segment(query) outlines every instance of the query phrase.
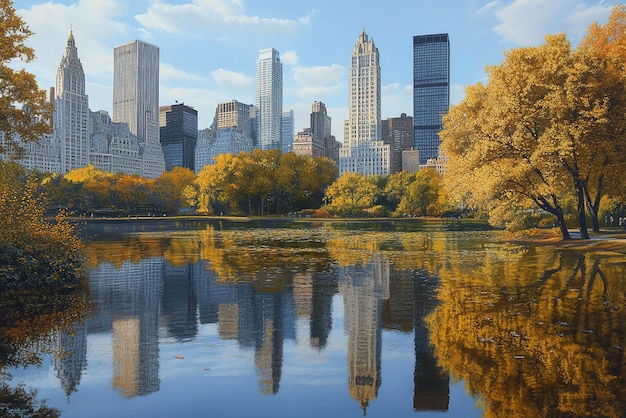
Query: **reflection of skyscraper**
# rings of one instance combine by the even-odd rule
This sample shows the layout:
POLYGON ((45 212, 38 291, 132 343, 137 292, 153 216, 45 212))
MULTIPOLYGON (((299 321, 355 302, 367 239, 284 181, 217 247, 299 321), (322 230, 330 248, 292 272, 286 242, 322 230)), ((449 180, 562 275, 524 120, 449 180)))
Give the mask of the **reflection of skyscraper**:
POLYGON ((86 355, 87 357, 87 341, 86 328, 84 323, 73 323, 71 332, 59 332, 56 337, 55 346, 54 366, 57 372, 57 375, 67 396, 74 392, 80 383, 82 372, 87 366, 86 355))
POLYGON ((90 272, 90 286, 100 303, 108 305, 112 315, 113 361, 113 386, 125 397, 143 396, 158 391, 160 385, 159 372, 158 322, 160 294, 162 290, 163 270, 163 258, 146 258, 137 263, 126 261, 118 268, 110 264, 102 264, 90 272))
POLYGON ((414 324, 414 308, 413 281, 412 272, 408 270, 399 270, 391 269, 390 274, 390 286, 389 284, 390 294, 389 299, 384 302, 384 310, 383 315, 384 327, 387 329, 399 330, 405 332, 413 332, 414 324))
POLYGON ((312 306, 310 330, 311 347, 321 349, 325 347, 330 333, 332 329, 332 298, 337 292, 337 281, 334 272, 329 273, 316 273, 313 275, 312 298, 312 306))
POLYGON ((345 316, 345 325, 349 334, 348 343, 348 362, 349 380, 348 385, 351 396, 360 403, 365 414, 369 402, 377 397, 381 381, 381 354, 382 306, 383 300, 389 298, 389 261, 376 254, 369 264, 343 267, 339 271, 339 282, 344 296, 345 316))
POLYGON ((430 410, 435 411, 448 411, 449 397, 449 376, 437 363, 430 340, 430 334, 424 319, 436 307, 436 292, 438 285, 438 277, 430 275, 426 270, 414 272, 414 286, 413 291, 415 307, 415 352, 416 358, 414 380, 414 409, 418 411, 430 410))
POLYGON ((189 266, 175 267, 168 263, 164 263, 162 311, 169 335, 181 341, 190 340, 196 336, 198 330, 197 323, 197 304, 195 290, 192 279, 192 271, 189 266))

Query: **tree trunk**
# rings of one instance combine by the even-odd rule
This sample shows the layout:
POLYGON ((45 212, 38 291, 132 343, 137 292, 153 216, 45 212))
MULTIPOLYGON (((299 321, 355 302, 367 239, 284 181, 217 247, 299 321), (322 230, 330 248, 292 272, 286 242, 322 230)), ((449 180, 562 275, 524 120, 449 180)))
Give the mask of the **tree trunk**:
POLYGON ((589 239, 589 235, 587 225, 585 205, 585 196, 583 182, 579 178, 575 178, 575 187, 577 195, 578 207, 577 207, 579 223, 579 227, 581 239, 589 239))
POLYGON ((562 236, 562 240, 571 240, 571 236, 567 228, 562 210, 559 208, 555 214, 562 236))
POLYGON ((589 191, 588 183, 585 183, 584 191, 585 193, 585 198, 587 206, 591 215, 592 224, 592 228, 594 232, 600 232, 599 214, 599 210, 600 202, 602 194, 603 186, 603 177, 601 174, 597 183, 597 190, 594 201, 592 201, 589 191))

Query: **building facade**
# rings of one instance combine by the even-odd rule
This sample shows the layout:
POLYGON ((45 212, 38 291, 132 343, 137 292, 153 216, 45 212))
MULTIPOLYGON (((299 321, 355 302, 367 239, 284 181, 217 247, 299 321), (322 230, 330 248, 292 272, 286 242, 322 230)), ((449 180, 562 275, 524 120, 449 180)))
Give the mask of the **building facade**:
POLYGON ((85 93, 85 76, 82 65, 79 59, 74 37, 71 30, 67 42, 65 54, 61 60, 57 72, 55 92, 55 114, 54 118, 55 138, 60 147, 60 173, 66 173, 74 169, 83 167, 89 163, 89 110, 88 97, 85 93))
POLYGON ((142 176, 149 178, 157 178, 165 169, 165 163, 159 137, 159 48, 146 42, 135 40, 114 48, 113 101, 113 108, 112 121, 127 123, 132 134, 136 136, 140 146, 140 153, 142 157, 142 176))
POLYGON ((340 150, 339 161, 339 169, 340 175, 349 172, 356 172, 367 176, 374 175, 385 175, 390 173, 390 146, 382 142, 381 127, 381 74, 378 48, 363 30, 356 43, 351 57, 349 95, 349 119, 344 122, 344 141, 340 150))
POLYGON ((179 104, 164 106, 160 106, 159 124, 160 128, 160 141, 165 161, 165 170, 170 171, 177 166, 187 168, 192 171, 195 171, 195 153, 198 131, 198 115, 196 110, 181 103, 179 104))
POLYGON ((198 139, 195 156, 195 170, 197 174, 206 165, 214 164, 216 155, 227 153, 236 155, 242 152, 253 152, 256 134, 256 109, 254 105, 245 104, 234 100, 228 102, 224 102, 217 105, 213 123, 211 127, 198 132, 198 139))
POLYGON ((281 128, 281 148, 283 153, 287 153, 293 151, 293 146, 295 131, 295 121, 294 114, 293 110, 283 111, 282 117, 281 128))
POLYGON ((402 159, 403 151, 410 150, 414 148, 413 122, 413 118, 402 113, 400 117, 387 119, 382 121, 383 141, 391 146, 391 173, 395 173, 402 171, 403 163, 402 159))
POLYGON ((279 52, 274 48, 260 50, 256 65, 256 100, 258 131, 258 140, 256 147, 264 150, 277 149, 282 149, 281 133, 282 131, 282 117, 283 93, 282 64, 280 60, 279 52))
POLYGON ((440 141, 438 134, 442 128, 442 118, 449 108, 450 84, 450 47, 448 34, 435 34, 429 35, 414 36, 413 41, 414 60, 413 65, 413 102, 414 146, 420 153, 420 163, 425 164, 429 159, 437 157, 440 141))

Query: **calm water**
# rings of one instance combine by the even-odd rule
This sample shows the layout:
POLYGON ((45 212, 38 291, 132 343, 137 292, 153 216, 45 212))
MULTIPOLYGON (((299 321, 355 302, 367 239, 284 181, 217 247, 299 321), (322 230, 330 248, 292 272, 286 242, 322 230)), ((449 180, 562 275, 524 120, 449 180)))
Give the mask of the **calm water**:
POLYGON ((455 225, 412 223, 275 223, 178 222, 137 224, 127 229, 89 225, 89 281, 83 293, 58 295, 28 302, 32 309, 17 319, 3 315, 0 373, 5 395, 20 385, 62 417, 359 417, 485 417, 626 416, 626 361, 624 357, 626 322, 626 258, 625 254, 496 243, 490 231, 462 230, 455 225))

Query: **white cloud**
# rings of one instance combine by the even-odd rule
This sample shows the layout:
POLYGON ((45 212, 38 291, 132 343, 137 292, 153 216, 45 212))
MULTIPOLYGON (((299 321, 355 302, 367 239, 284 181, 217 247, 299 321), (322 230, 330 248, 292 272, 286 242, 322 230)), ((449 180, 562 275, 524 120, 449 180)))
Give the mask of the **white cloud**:
POLYGON ((205 81, 202 77, 195 74, 189 73, 182 70, 176 68, 170 64, 161 62, 159 66, 159 76, 161 80, 166 80, 170 79, 174 80, 197 81, 205 81))
POLYGON ((294 69, 293 74, 293 78, 296 83, 297 94, 300 98, 313 101, 318 100, 323 101, 332 96, 336 96, 340 93, 344 92, 345 86, 343 78, 346 72, 345 67, 337 64, 333 64, 329 66, 319 66, 307 67, 301 66, 294 69))
POLYGON ((286 64, 294 66, 298 64, 299 58, 297 51, 290 50, 285 52, 281 54, 281 61, 286 64))
POLYGON ((408 85, 401 87, 400 83, 392 83, 381 87, 381 91, 382 119, 386 119, 390 117, 398 117, 403 113, 409 115, 413 115, 413 92, 412 85, 408 85))
POLYGON ((595 21, 601 20, 609 14, 613 6, 600 2, 590 6, 586 5, 582 0, 553 0, 549 1, 541 0, 515 0, 496 8, 495 15, 500 23, 496 25, 494 29, 506 42, 510 42, 516 45, 534 45, 542 43, 546 35, 565 32, 571 38, 577 38, 583 35, 589 25, 595 21))
POLYGON ((126 7, 123 2, 119 2, 115 0, 80 0, 70 5, 57 4, 50 2, 34 5, 29 9, 18 9, 19 15, 23 17, 34 34, 27 40, 27 44, 34 48, 37 59, 31 66, 32 71, 44 75, 46 81, 55 79, 57 67, 64 52, 70 29, 73 31, 79 55, 85 71, 95 77, 107 76, 112 73, 112 58, 113 52, 110 46, 110 39, 128 34, 129 30, 127 26, 117 20, 125 11, 126 7))
POLYGON ((145 13, 136 15, 135 19, 148 30, 156 30, 174 34, 184 34, 196 36, 199 30, 207 32, 218 33, 222 36, 226 33, 234 33, 249 32, 278 35, 294 32, 298 27, 309 24, 313 12, 296 20, 289 19, 269 18, 246 15, 242 0, 193 0, 189 3, 177 4, 169 4, 157 0, 152 3, 145 13))
POLYGON ((211 73, 214 79, 220 87, 227 89, 235 89, 239 90, 250 89, 254 84, 254 79, 242 73, 226 70, 222 68, 216 70, 211 73))

